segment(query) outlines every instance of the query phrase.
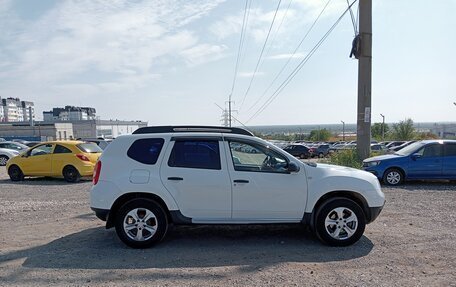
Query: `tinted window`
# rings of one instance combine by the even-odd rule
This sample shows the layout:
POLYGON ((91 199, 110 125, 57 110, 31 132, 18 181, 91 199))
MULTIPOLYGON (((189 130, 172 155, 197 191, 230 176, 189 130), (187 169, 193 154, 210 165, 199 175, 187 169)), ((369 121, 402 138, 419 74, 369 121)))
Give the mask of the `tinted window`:
POLYGON ((441 156, 441 145, 439 144, 429 144, 431 145, 427 145, 421 149, 417 152, 419 154, 423 156, 421 157, 436 157, 441 156))
POLYGON ((68 153, 72 153, 73 152, 69 149, 61 145, 59 145, 57 144, 55 148, 53 153, 56 154, 68 153))
POLYGON ((83 152, 88 153, 101 153, 102 151, 102 150, 97 144, 93 143, 81 143, 83 144, 79 144, 75 145, 83 152))
POLYGON ((219 146, 219 142, 215 140, 177 140, 175 143, 169 159, 168 164, 171 167, 195 168, 204 169, 213 169, 220 170, 221 168, 219 146))
POLYGON ((445 144, 444 150, 445 150, 444 152, 445 156, 456 156, 456 144, 447 144, 449 143, 445 144))
POLYGON ((154 165, 157 161, 164 143, 164 140, 160 138, 150 138, 148 139, 141 139, 137 140, 132 144, 127 153, 128 156, 133 159, 144 164, 154 165))

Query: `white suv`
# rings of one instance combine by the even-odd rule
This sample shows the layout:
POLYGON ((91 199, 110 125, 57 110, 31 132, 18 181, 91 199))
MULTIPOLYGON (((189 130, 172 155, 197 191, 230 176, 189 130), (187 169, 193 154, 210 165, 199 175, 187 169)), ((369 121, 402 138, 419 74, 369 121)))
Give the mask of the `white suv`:
POLYGON ((91 198, 91 207, 99 218, 107 222, 106 228, 115 227, 119 238, 126 244, 135 248, 145 248, 157 243, 165 236, 169 224, 249 224, 298 223, 310 226, 325 244, 343 246, 353 244, 362 236, 366 224, 371 222, 379 215, 385 201, 378 179, 370 173, 350 168, 320 164, 304 163, 266 141, 256 137, 244 129, 236 128, 188 126, 141 127, 131 135, 121 136, 114 140, 104 151, 95 168, 91 198))

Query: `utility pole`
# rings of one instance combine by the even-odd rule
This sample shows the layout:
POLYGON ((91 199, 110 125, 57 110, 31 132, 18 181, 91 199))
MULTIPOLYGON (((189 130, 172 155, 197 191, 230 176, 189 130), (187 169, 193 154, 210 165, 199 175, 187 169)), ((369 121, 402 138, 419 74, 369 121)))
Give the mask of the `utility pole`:
POLYGON ((385 116, 382 114, 380 114, 382 118, 382 141, 384 141, 385 131, 385 116))
POLYGON ((341 122, 343 125, 343 140, 345 143, 345 122, 341 120, 341 122))
POLYGON ((360 52, 358 62, 358 97, 357 120, 357 152, 359 157, 363 160, 369 157, 370 151, 371 129, 371 89, 372 67, 372 0, 359 0, 359 22, 360 52))

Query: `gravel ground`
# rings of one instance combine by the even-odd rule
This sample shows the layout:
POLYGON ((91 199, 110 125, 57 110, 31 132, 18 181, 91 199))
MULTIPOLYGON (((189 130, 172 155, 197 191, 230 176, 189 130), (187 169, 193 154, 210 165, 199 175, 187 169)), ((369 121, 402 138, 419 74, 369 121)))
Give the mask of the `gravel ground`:
POLYGON ((456 232, 453 227, 456 223, 456 185, 448 183, 411 183, 398 188, 383 188, 387 198, 387 203, 380 217, 366 228, 365 236, 353 246, 342 248, 324 246, 302 227, 293 225, 271 226, 212 226, 174 227, 163 242, 154 248, 145 250, 135 250, 128 248, 117 239, 114 230, 105 230, 102 222, 95 218, 89 207, 89 191, 91 183, 87 181, 76 184, 68 184, 58 179, 32 179, 19 183, 11 183, 7 177, 4 166, 0 168, 0 286, 223 286, 318 286, 325 285, 348 286, 456 286, 456 232))

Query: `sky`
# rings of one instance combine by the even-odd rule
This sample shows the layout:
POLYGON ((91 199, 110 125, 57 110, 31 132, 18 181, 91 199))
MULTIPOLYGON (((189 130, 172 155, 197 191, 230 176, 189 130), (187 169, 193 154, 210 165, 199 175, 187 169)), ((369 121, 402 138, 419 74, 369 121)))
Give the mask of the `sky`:
MULTIPOLYGON (((67 105, 95 107, 101 119, 143 120, 152 125, 186 124, 219 125, 222 111, 217 105, 225 107, 232 90, 234 116, 245 125, 323 124, 356 122, 358 61, 349 57, 354 30, 350 14, 346 14, 328 37, 281 92, 274 97, 274 93, 301 61, 305 60, 316 44, 347 8, 346 0, 309 0, 250 0, 246 11, 246 0, 172 0, 124 1, 64 0, 60 1, 0 0, 0 98, 15 97, 35 102, 37 117, 42 118, 42 111, 67 105), (248 15, 242 46, 238 54, 244 15, 248 15)), ((381 112, 389 123, 411 118, 416 122, 456 121, 456 36, 456 0, 429 1, 419 0, 373 0, 372 122, 381 122, 381 112)), ((356 18, 358 2, 352 8, 356 18)))

